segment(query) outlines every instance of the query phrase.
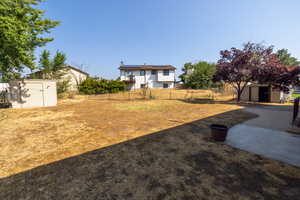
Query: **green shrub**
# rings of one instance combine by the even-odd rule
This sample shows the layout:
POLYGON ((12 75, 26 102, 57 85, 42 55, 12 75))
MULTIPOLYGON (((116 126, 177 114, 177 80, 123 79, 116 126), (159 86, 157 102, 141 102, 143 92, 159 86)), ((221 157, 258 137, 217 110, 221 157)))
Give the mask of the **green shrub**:
POLYGON ((66 93, 58 93, 57 96, 58 99, 62 99, 66 98, 66 93))
POLYGON ((88 95, 95 94, 116 93, 122 91, 124 91, 126 86, 124 82, 117 80, 109 80, 93 78, 88 78, 79 85, 79 92, 83 93, 84 94, 90 94, 88 95))
POLYGON ((0 91, 0 108, 7 108, 11 107, 11 103, 8 102, 8 92, 6 91, 0 91))
POLYGON ((71 81, 67 80, 63 80, 58 82, 57 83, 57 94, 61 94, 67 92, 70 86, 69 82, 71 81))
POLYGON ((0 100, 3 99, 1 100, 7 99, 7 94, 9 94, 5 91, 0 91, 0 100))
POLYGON ((67 91, 69 92, 59 93, 58 95, 58 99, 75 99, 77 92, 75 91, 67 91))

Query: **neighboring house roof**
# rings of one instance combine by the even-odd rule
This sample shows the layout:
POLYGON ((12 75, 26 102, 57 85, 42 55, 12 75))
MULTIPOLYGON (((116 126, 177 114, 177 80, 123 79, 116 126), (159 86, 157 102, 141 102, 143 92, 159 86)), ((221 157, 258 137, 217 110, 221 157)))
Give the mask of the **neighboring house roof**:
POLYGON ((174 66, 170 65, 122 65, 118 68, 121 70, 161 70, 166 69, 175 70, 176 68, 174 66))
POLYGON ((88 76, 90 75, 88 73, 81 70, 72 66, 68 65, 69 66, 65 66, 65 68, 73 69, 74 70, 84 74, 88 76))
MULTIPOLYGON (((72 66, 68 65, 63 68, 68 69, 70 69, 74 70, 78 72, 86 75, 89 76, 89 74, 88 73, 81 70, 72 66)), ((38 71, 34 72, 28 75, 31 76, 29 75, 40 74, 41 72, 41 71, 38 71)))

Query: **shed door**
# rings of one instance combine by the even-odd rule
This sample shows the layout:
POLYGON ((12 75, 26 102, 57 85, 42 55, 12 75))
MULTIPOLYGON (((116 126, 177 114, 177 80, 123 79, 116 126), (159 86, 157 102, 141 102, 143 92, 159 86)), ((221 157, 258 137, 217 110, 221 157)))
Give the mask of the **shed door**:
POLYGON ((259 87, 259 102, 270 102, 270 87, 259 87))
POLYGON ((22 92, 22 99, 23 103, 22 107, 40 107, 44 106, 43 84, 41 83, 29 83, 27 82, 22 92))

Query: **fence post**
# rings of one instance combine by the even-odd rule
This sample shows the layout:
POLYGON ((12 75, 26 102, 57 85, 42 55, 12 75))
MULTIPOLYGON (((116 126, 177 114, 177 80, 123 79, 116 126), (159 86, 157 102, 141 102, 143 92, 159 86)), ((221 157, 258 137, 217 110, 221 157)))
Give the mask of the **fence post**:
POLYGON ((184 100, 186 100, 188 95, 188 90, 186 90, 186 93, 184 97, 184 100))

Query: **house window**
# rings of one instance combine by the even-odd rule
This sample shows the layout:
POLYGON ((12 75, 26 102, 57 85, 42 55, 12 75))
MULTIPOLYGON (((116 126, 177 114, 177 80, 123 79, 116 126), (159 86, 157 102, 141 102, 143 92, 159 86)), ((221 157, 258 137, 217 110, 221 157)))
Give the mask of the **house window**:
POLYGON ((141 84, 140 87, 141 88, 145 88, 145 84, 141 84))
POLYGON ((170 70, 166 69, 164 70, 163 71, 163 75, 165 76, 169 76, 169 71, 170 70))
POLYGON ((151 75, 156 75, 157 71, 155 70, 151 70, 151 75))
POLYGON ((128 70, 125 70, 124 73, 125 76, 129 76, 133 74, 133 72, 128 70))
POLYGON ((140 76, 145 76, 145 70, 140 70, 140 76))
POLYGON ((168 83, 163 83, 163 88, 169 88, 169 87, 168 83))

